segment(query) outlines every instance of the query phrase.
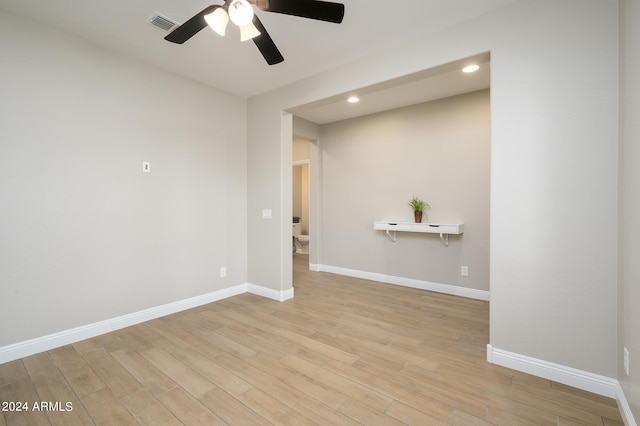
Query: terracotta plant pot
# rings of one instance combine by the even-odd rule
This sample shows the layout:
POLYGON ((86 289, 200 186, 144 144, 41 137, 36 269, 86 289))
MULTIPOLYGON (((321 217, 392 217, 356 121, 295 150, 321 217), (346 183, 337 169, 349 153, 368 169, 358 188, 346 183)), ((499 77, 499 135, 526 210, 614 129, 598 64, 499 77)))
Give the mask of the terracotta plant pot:
POLYGON ((422 221, 423 212, 415 211, 414 213, 415 223, 421 223, 422 221))

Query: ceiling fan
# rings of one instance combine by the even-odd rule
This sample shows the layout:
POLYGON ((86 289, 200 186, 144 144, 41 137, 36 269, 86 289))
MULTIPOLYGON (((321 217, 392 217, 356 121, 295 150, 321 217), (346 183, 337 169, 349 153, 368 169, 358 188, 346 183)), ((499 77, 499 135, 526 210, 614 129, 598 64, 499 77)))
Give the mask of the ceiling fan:
POLYGON ((178 27, 164 38, 166 40, 181 45, 208 25, 219 34, 224 36, 229 19, 240 28, 241 41, 252 39, 268 64, 273 65, 285 60, 254 11, 252 5, 263 11, 284 14, 335 23, 341 23, 344 15, 344 4, 315 0, 225 0, 224 5, 213 5, 209 6, 178 27))

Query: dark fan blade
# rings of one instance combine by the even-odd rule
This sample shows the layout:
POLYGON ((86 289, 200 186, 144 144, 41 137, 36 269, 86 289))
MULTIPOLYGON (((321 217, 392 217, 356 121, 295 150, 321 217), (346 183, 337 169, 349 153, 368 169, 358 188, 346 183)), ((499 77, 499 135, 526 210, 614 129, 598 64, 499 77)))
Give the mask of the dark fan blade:
POLYGON ((170 33, 164 39, 173 43, 182 44, 188 40, 208 25, 203 17, 221 6, 217 5, 213 5, 206 8, 194 16, 170 33))
POLYGON ((260 0, 256 0, 257 6, 263 10, 273 12, 319 20, 336 23, 342 23, 345 8, 343 4, 314 0, 269 0, 266 2, 260 0))
POLYGON ((282 62, 284 59, 280 52, 266 30, 261 22, 255 14, 254 16, 253 23, 261 34, 253 38, 254 43, 258 48, 266 61, 269 65, 273 65, 282 62))

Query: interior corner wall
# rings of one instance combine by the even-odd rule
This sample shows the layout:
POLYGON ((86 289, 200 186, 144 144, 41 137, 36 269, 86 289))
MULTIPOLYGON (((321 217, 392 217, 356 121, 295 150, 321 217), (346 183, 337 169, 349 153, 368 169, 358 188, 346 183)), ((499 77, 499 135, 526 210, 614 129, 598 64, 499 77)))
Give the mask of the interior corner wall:
POLYGON ((640 6, 637 1, 623 0, 620 4, 621 45, 620 124, 620 223, 619 232, 620 240, 619 251, 620 255, 619 286, 619 361, 624 359, 623 351, 625 347, 629 352, 629 376, 624 370, 623 362, 619 362, 619 372, 620 382, 631 410, 635 419, 640 419, 640 312, 640 262, 640 195, 638 191, 640 184, 640 144, 640 121, 636 118, 640 116, 640 37, 640 6))
POLYGON ((282 164, 281 111, 487 51, 491 51, 491 233, 490 264, 491 318, 490 343, 496 348, 609 377, 617 376, 617 237, 618 38, 617 2, 597 0, 533 0, 519 2, 437 33, 426 33, 405 45, 360 59, 248 100, 248 144, 249 250, 255 254, 249 261, 249 279, 280 285, 284 273, 278 256, 287 231, 282 225, 260 219, 255 210, 260 206, 275 205, 286 199, 291 204, 291 193, 282 192, 284 173, 292 167, 282 164), (261 253, 270 261, 254 259, 261 253))
POLYGON ((322 240, 321 255, 324 265, 384 275, 489 291, 489 224, 490 178, 490 90, 475 92, 338 122, 322 126, 322 240), (432 208, 425 211, 424 223, 465 223, 464 234, 450 236, 448 246, 444 245, 438 234, 397 233, 395 243, 383 232, 373 230, 373 221, 378 220, 413 222, 415 217, 407 202, 415 195, 428 202, 432 208), (462 265, 469 267, 470 274, 465 278, 459 274, 462 265))
POLYGON ((0 44, 3 86, 0 105, 0 281, 2 288, 0 307, 0 346, 21 342, 246 283, 246 101, 115 54, 57 30, 9 15, 0 14, 0 44), (142 173, 143 160, 151 163, 150 173, 142 173), (219 267, 227 267, 227 277, 219 278, 219 267))

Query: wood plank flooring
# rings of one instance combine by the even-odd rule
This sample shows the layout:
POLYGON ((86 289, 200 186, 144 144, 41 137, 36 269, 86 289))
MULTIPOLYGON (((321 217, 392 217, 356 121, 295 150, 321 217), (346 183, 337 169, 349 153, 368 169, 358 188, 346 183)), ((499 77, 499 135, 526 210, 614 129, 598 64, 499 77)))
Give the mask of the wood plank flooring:
POLYGON ((29 411, 3 411, 0 425, 118 425, 137 424, 160 425, 315 425, 623 425, 616 401, 487 363, 489 305, 485 302, 306 270, 308 258, 297 253, 294 257, 295 299, 283 303, 245 294, 0 365, 0 401, 29 403, 29 411), (34 402, 52 402, 43 409, 34 410, 34 402))

